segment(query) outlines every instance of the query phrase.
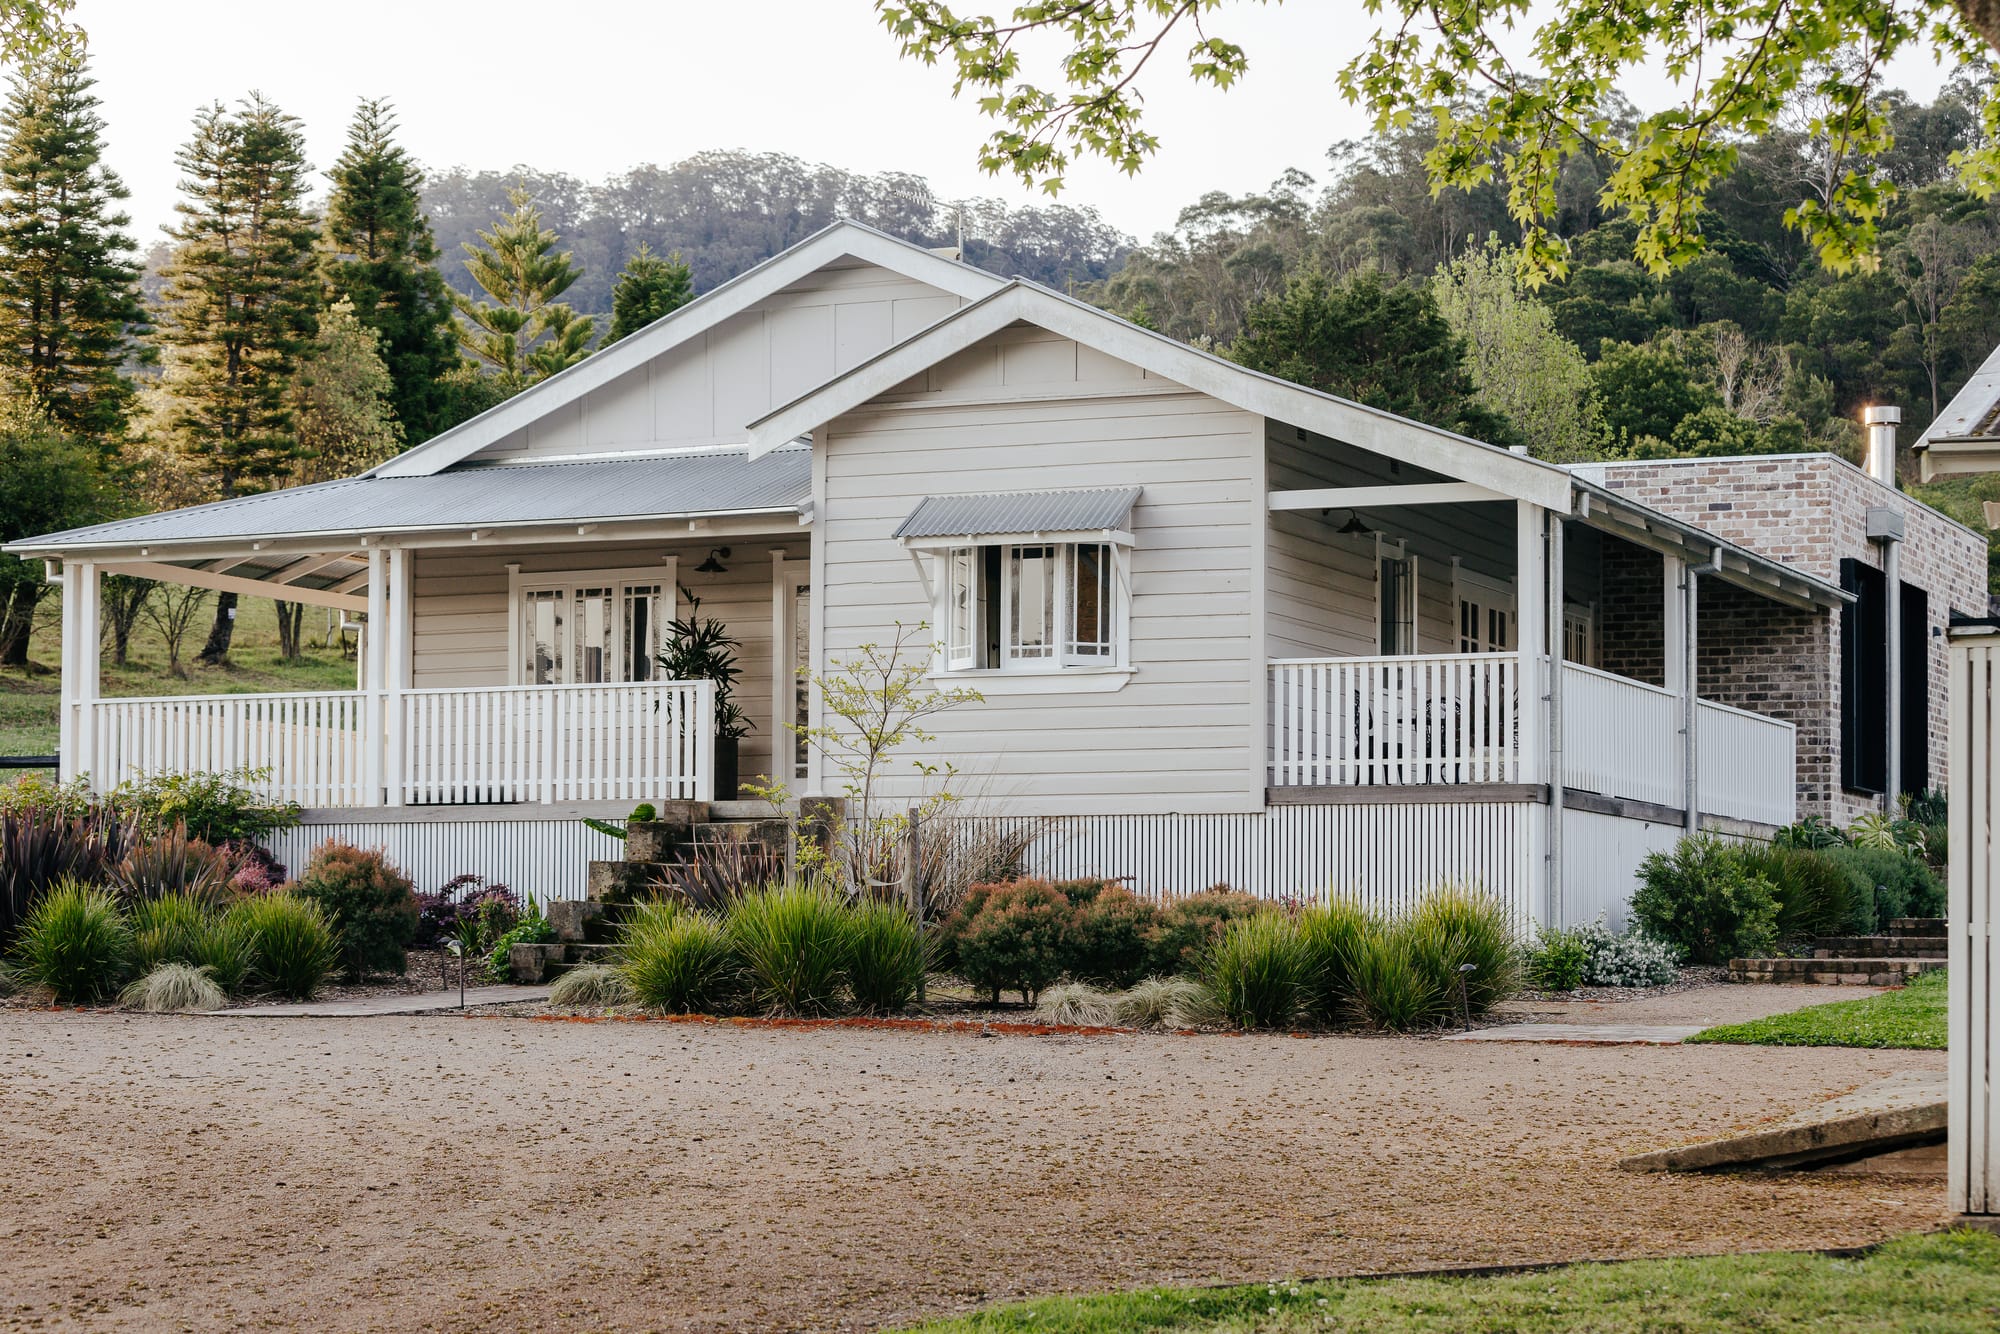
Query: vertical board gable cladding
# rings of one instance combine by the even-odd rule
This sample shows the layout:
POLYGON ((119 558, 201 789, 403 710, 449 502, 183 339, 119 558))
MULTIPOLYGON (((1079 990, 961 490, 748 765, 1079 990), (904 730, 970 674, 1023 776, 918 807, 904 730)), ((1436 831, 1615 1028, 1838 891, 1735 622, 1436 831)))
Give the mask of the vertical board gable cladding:
MULTIPOLYGON (((1097 814, 1260 811, 1262 644, 1252 642, 1259 616, 1253 602, 1262 538, 1262 418, 1161 382, 1157 394, 1132 396, 1133 375, 1119 375, 1122 397, 1092 397, 1105 363, 1088 364, 1093 383, 1077 379, 1087 365, 1067 339, 1032 338, 1005 343, 1008 353, 1023 345, 1042 378, 1014 380, 992 343, 935 370, 913 406, 886 398, 830 425, 823 453, 824 491, 815 521, 824 532, 825 657, 832 663, 934 616, 911 556, 891 535, 926 495, 1138 487, 1144 492, 1131 514, 1131 679, 1115 692, 1001 694, 944 713, 926 724, 939 737, 926 758, 951 760, 961 772, 953 790, 992 805, 1097 814), (1050 395, 1067 382, 1074 396, 1050 395)), ((921 789, 901 765, 884 795, 898 801, 921 789)))

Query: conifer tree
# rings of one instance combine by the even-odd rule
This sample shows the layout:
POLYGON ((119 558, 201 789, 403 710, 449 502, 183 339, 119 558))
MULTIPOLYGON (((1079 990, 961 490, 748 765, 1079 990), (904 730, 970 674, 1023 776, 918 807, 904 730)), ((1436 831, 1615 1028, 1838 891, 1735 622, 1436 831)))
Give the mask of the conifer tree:
POLYGON ((463 320, 458 333, 464 350, 511 393, 581 360, 588 353, 595 322, 556 300, 581 275, 568 251, 555 251, 561 237, 544 227, 527 191, 517 187, 508 194, 514 212, 478 234, 482 245, 464 244, 468 271, 491 301, 477 301, 456 292, 452 296, 463 320))
MULTIPOLYGON (((168 231, 178 245, 166 271, 158 337, 174 350, 181 372, 168 383, 168 421, 224 498, 269 485, 292 470, 299 452, 292 421, 291 381, 299 357, 315 334, 319 295, 313 252, 316 224, 306 205, 307 166, 300 123, 255 92, 232 115, 218 102, 197 112, 194 135, 176 156, 183 174, 179 224, 168 231)), ((199 659, 212 665, 227 657, 236 599, 226 592, 217 599, 215 622, 199 659)))
POLYGON ((627 263, 613 290, 613 322, 606 344, 614 343, 688 303, 694 296, 691 269, 677 251, 664 259, 654 254, 644 242, 627 263))
POLYGON ((327 203, 321 269, 333 302, 350 301, 358 321, 378 334, 378 351, 394 384, 389 398, 406 441, 420 441, 444 428, 447 391, 442 381, 460 362, 451 294, 436 266, 438 251, 420 203, 421 171, 394 139, 396 123, 390 104, 380 99, 362 101, 350 126, 347 144, 328 176, 334 187, 327 203))
POLYGON ((26 386, 60 428, 92 439, 108 460, 132 410, 134 388, 121 372, 135 329, 143 324, 132 240, 122 230, 130 221, 115 205, 130 193, 103 161, 103 128, 81 35, 72 34, 11 79, 11 90, 0 116, 0 366, 26 386))

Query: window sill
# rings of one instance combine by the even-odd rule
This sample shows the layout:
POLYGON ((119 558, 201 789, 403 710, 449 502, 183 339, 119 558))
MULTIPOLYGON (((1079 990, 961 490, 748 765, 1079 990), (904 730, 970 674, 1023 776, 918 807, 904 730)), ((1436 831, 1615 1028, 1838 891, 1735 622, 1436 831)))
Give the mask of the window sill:
POLYGON ((977 691, 983 696, 1078 693, 1109 693, 1122 689, 1137 671, 1130 667, 1092 667, 1040 672, 981 670, 929 673, 927 680, 937 686, 959 686, 977 691))

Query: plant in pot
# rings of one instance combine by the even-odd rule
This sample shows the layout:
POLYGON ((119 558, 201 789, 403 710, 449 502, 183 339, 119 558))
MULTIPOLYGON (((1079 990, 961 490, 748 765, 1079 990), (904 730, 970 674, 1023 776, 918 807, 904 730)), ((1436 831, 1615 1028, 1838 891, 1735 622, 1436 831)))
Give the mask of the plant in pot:
POLYGON ((685 616, 671 620, 666 628, 665 643, 657 661, 667 679, 687 681, 706 680, 715 683, 715 798, 730 801, 737 798, 740 740, 752 729, 749 720, 732 697, 741 673, 737 658, 740 642, 729 636, 723 622, 700 615, 701 600, 684 586, 679 590, 686 607, 685 616))

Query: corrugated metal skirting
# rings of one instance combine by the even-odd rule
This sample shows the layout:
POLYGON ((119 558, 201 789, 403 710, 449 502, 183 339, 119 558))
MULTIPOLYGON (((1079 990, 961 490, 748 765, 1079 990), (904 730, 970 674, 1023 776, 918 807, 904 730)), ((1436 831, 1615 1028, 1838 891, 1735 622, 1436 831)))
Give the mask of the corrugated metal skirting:
POLYGON ((302 825, 270 835, 265 845, 296 876, 316 849, 327 841, 339 841, 366 848, 380 848, 409 875, 419 891, 434 890, 459 874, 474 873, 542 901, 584 898, 587 862, 594 860, 616 860, 623 856, 623 843, 574 819, 528 820, 485 820, 467 819, 418 822, 354 821, 302 825))

